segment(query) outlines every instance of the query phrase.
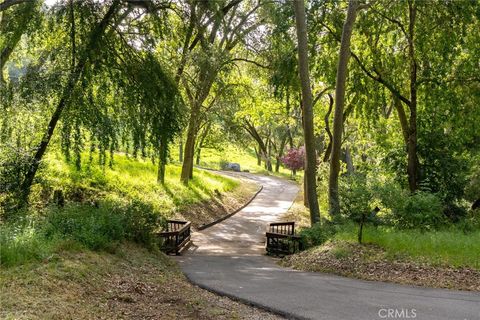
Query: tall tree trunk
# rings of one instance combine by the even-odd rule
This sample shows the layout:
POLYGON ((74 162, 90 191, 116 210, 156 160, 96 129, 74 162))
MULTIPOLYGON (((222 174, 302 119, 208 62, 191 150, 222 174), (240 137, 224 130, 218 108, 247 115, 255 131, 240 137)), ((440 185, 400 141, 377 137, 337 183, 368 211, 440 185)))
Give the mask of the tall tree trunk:
POLYGON ((407 152, 408 154, 408 173, 409 187, 411 192, 416 192, 418 185, 418 169, 417 146, 417 69, 417 65, 415 55, 414 39, 415 29, 414 31, 416 16, 416 7, 415 0, 408 0, 409 12, 409 33, 408 37, 410 65, 410 105, 409 132, 407 152))
POLYGON ((332 216, 338 216, 340 212, 340 207, 338 189, 338 182, 340 167, 340 161, 342 137, 343 125, 343 117, 346 81, 348 72, 348 62, 350 55, 350 42, 359 4, 359 0, 350 0, 348 7, 346 19, 343 28, 340 47, 336 81, 335 105, 332 146, 330 170, 329 183, 329 211, 332 216))
POLYGON ((287 131, 282 138, 278 152, 276 157, 276 161, 275 172, 277 172, 278 173, 280 168, 281 162, 281 158, 283 155, 284 151, 288 136, 288 131, 287 131))
POLYGON ((308 196, 307 189, 308 189, 307 184, 307 177, 308 176, 304 175, 303 182, 303 192, 304 190, 303 198, 304 206, 307 208, 309 208, 308 196))
POLYGON ((201 153, 201 148, 200 146, 197 150, 195 163, 198 167, 200 165, 201 153))
POLYGON ((183 138, 184 137, 180 136, 179 143, 179 162, 182 163, 183 161, 183 138))
POLYGON ((195 146, 196 134, 197 128, 196 130, 197 122, 197 115, 199 111, 199 107, 196 102, 192 107, 189 123, 187 134, 187 137, 185 145, 184 154, 184 158, 182 166, 181 176, 181 180, 183 184, 187 185, 189 180, 193 177, 193 166, 195 146))
POLYGON ((46 151, 57 124, 65 107, 69 102, 69 100, 74 89, 79 80, 83 75, 84 69, 86 64, 89 59, 91 52, 96 52, 98 43, 104 33, 110 21, 118 9, 120 0, 114 0, 110 7, 103 18, 96 27, 92 30, 89 41, 87 45, 82 52, 74 71, 70 75, 58 104, 49 122, 46 132, 45 132, 41 141, 37 147, 29 168, 22 183, 23 200, 25 204, 28 200, 29 192, 40 163, 46 151))
MULTIPOLYGON (((269 172, 273 172, 272 157, 272 144, 270 139, 271 138, 267 138, 267 157, 266 155, 267 163, 267 169, 269 172)), ((269 136, 270 137, 270 133, 269 136)))
POLYGON ((257 166, 261 166, 261 160, 262 160, 260 152, 255 146, 254 149, 257 160, 257 166))
POLYGON ((327 162, 329 161, 332 147, 332 134, 330 129, 329 120, 331 112, 332 112, 334 100, 331 94, 328 94, 329 100, 329 108, 326 114, 324 119, 325 125, 325 130, 327 133, 329 140, 328 138, 328 143, 325 152, 323 160, 323 162, 327 162))
POLYGON ((206 126, 200 136, 200 138, 197 145, 196 152, 196 156, 195 163, 197 166, 201 164, 200 163, 201 151, 206 138, 208 135, 211 128, 212 123, 210 122, 208 122, 206 126))
POLYGON ((301 82, 303 107, 304 131, 305 148, 306 154, 305 169, 306 191, 310 212, 310 219, 312 225, 320 221, 320 213, 316 190, 316 155, 314 138, 312 95, 310 84, 308 60, 307 28, 304 1, 293 1, 295 13, 298 44, 299 73, 301 82))
POLYGON ((264 157, 265 165, 265 169, 266 169, 271 172, 272 171, 272 166, 267 146, 260 136, 254 125, 247 120, 244 120, 244 128, 257 143, 259 148, 258 153, 259 155, 264 157))
POLYGON ((166 166, 168 150, 168 144, 167 139, 162 136, 161 143, 160 141, 159 155, 158 168, 158 172, 157 179, 158 183, 164 184, 165 182, 165 178, 166 166))
POLYGON ((393 95, 393 100, 394 106, 397 111, 401 127, 402 133, 404 139, 405 145, 408 149, 409 133, 409 123, 403 106, 402 103, 398 97, 394 96, 393 95))

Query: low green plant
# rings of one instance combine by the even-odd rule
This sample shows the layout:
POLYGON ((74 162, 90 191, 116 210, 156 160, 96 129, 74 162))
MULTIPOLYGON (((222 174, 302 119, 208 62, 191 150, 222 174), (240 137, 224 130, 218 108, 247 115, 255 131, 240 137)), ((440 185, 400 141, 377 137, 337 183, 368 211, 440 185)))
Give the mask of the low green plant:
MULTIPOLYGON (((480 257, 477 252, 480 252, 480 229, 473 230, 469 232, 464 232, 457 224, 440 230, 430 230, 408 229, 400 230, 394 227, 386 226, 375 227, 367 226, 364 231, 364 242, 378 245, 386 251, 388 257, 392 259, 407 257, 421 261, 426 261, 435 265, 451 266, 456 267, 469 267, 480 270, 480 257)), ((339 226, 334 238, 338 240, 345 240, 349 242, 356 242, 357 234, 356 226, 350 223, 339 226)))
POLYGON ((5 266, 11 266, 33 261, 44 259, 50 255, 53 247, 51 242, 47 241, 42 235, 38 233, 34 225, 26 225, 14 223, 0 225, 0 265, 5 266))
POLYGON ((63 208, 49 207, 44 218, 31 219, 29 223, 5 223, 0 226, 0 264, 7 266, 14 265, 36 260, 41 260, 59 250, 85 248, 93 250, 104 250, 112 253, 122 241, 136 242, 148 247, 156 247, 154 232, 161 229, 165 220, 147 204, 137 201, 132 202, 102 202, 98 207, 87 204, 70 204, 63 208))
POLYGON ((405 198, 401 206, 393 209, 394 219, 396 219, 397 225, 402 228, 436 229, 445 223, 445 217, 443 214, 443 207, 439 198, 435 195, 430 193, 420 191, 405 198))
POLYGON ((305 228, 300 231, 299 234, 301 237, 302 244, 305 249, 323 244, 334 236, 337 230, 335 224, 331 223, 327 221, 324 221, 323 224, 318 223, 309 228, 305 228))

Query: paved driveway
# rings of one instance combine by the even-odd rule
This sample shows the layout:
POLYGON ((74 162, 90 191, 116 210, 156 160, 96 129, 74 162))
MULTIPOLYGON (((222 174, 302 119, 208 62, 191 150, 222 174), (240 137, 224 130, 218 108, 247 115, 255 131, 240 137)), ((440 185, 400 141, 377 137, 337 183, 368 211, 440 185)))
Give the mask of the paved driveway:
POLYGON ((298 187, 290 181, 277 178, 242 173, 243 177, 254 180, 263 185, 263 189, 249 205, 232 217, 216 225, 193 234, 194 244, 186 255, 178 257, 182 270, 191 281, 201 287, 275 312, 294 319, 333 319, 348 320, 375 319, 480 320, 480 293, 465 292, 439 289, 421 288, 378 282, 365 281, 319 273, 301 272, 277 266, 274 259, 264 256, 264 233, 268 222, 277 221, 281 214, 288 210, 298 191, 298 187))

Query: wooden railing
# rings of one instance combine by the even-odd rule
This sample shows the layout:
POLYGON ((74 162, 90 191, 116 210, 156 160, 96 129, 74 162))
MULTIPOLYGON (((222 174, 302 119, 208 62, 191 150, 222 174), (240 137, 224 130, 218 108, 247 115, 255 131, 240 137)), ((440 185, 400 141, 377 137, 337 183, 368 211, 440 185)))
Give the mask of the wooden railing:
POLYGON ((161 250, 169 255, 173 253, 177 255, 181 254, 191 243, 191 228, 190 230, 191 223, 190 221, 168 220, 166 230, 159 233, 159 236, 162 240, 161 250))
POLYGON ((301 237, 295 234, 295 222, 280 222, 278 223, 272 223, 270 224, 266 233, 266 248, 267 254, 272 255, 285 255, 292 254, 301 250, 302 248, 301 237))

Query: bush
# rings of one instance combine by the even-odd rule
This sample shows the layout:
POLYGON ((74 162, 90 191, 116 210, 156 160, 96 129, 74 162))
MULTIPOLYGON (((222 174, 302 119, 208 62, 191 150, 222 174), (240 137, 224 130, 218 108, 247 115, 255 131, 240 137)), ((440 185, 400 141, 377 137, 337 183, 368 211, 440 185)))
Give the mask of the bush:
POLYGON ((467 211, 464 207, 458 206, 457 204, 453 203, 449 203, 444 206, 443 214, 452 222, 456 223, 467 217, 468 212, 467 211))
POLYGON ((460 215, 464 214, 457 208, 444 207, 440 198, 435 194, 423 191, 419 191, 412 195, 409 191, 402 188, 398 183, 391 181, 382 182, 376 181, 370 188, 366 180, 357 177, 346 182, 350 185, 344 188, 344 199, 342 203, 345 203, 346 212, 351 215, 360 210, 366 210, 378 203, 383 222, 405 229, 413 228, 428 229, 438 228, 446 222, 445 209, 457 210, 451 214, 460 215))
POLYGON ((64 239, 72 239, 93 250, 110 250, 114 248, 116 243, 125 238, 125 216, 116 212, 108 207, 96 208, 92 206, 84 205, 71 205, 62 210, 58 209, 53 211, 47 216, 46 223, 43 229, 44 234, 47 239, 57 238, 64 239))
POLYGON ((393 216, 396 221, 396 225, 401 228, 409 228, 432 229, 437 228, 445 223, 445 217, 443 214, 443 207, 441 201, 436 195, 429 193, 420 191, 412 195, 408 196, 398 204, 401 204, 392 210, 393 216))
POLYGON ((30 261, 41 260, 48 257, 51 248, 50 243, 46 242, 44 238, 36 232, 36 230, 32 225, 28 226, 24 226, 19 224, 2 224, 0 227, 0 264, 3 266, 12 266, 30 261))
POLYGON ((480 199, 480 166, 477 166, 469 177, 468 182, 466 186, 464 191, 465 193, 465 198, 469 201, 474 202, 480 199))
POLYGON ((358 222, 363 214, 367 214, 372 211, 372 191, 368 185, 366 176, 362 174, 352 174, 341 178, 339 188, 339 193, 341 204, 341 211, 342 215, 351 220, 358 222))
POLYGON ((305 228, 301 230, 299 234, 301 237, 302 244, 305 249, 323 244, 334 236, 337 230, 335 224, 325 221, 322 225, 318 223, 309 228, 305 228))
POLYGON ((0 144, 0 212, 1 216, 0 219, 9 219, 13 217, 17 209, 20 207, 22 199, 22 191, 21 186, 25 175, 30 167, 32 159, 30 150, 23 149, 4 144, 0 144))
POLYGON ((112 250, 118 242, 124 240, 132 241, 149 246, 154 245, 154 241, 153 232, 161 227, 163 221, 160 215, 153 210, 149 205, 136 201, 124 205, 114 204, 105 201, 99 208, 87 205, 71 205, 63 209, 55 209, 47 216, 45 226, 43 230, 47 238, 57 237, 71 239, 79 242, 89 249, 96 250, 112 250))

